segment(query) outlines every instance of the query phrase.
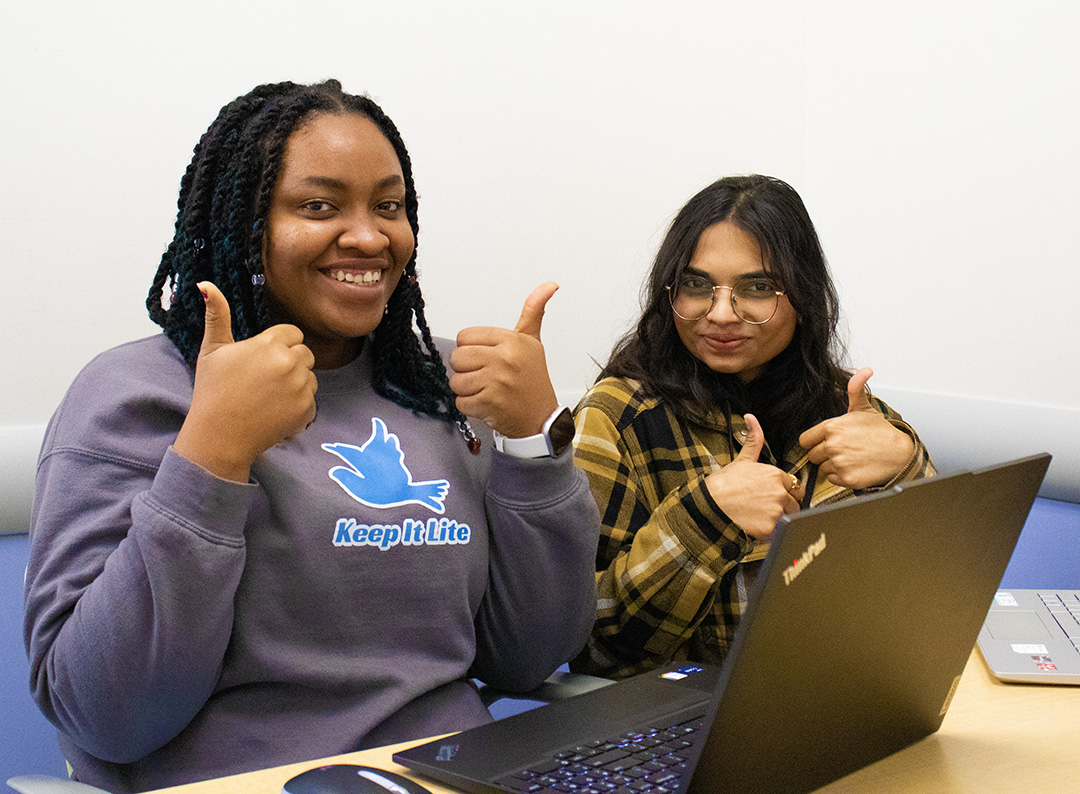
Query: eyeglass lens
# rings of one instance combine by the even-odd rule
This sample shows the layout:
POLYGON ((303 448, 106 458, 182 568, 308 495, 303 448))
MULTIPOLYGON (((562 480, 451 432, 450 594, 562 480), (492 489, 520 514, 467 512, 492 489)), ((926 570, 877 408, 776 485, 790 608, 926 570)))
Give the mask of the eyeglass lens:
POLYGON ((679 317, 688 320, 697 320, 707 315, 713 307, 719 291, 728 290, 733 311, 743 321, 753 324, 764 324, 775 314, 782 291, 775 282, 767 278, 740 279, 733 287, 714 285, 707 279, 689 274, 668 288, 672 308, 679 317))

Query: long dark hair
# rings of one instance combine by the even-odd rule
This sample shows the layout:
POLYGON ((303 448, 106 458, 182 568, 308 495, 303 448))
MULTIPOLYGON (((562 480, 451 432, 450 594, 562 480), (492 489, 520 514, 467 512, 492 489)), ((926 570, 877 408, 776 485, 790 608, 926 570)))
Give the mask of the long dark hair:
MULTIPOLYGON (((336 79, 311 86, 285 82, 261 85, 224 106, 199 142, 181 182, 173 240, 162 257, 146 302, 151 319, 159 324, 190 366, 195 367, 204 331, 204 304, 196 286, 199 281, 212 280, 222 291, 231 306, 234 337, 238 340, 256 335, 270 326, 266 290, 262 282, 262 241, 286 143, 298 125, 313 114, 360 114, 375 123, 396 151, 405 183, 405 211, 415 239, 418 235, 417 201, 409 154, 395 125, 371 98, 347 94, 336 79), (162 293, 168 283, 172 297, 167 309, 162 304, 162 293)), ((453 422, 465 421, 456 408, 443 363, 433 341, 424 314, 424 302, 416 275, 415 251, 389 300, 386 314, 371 337, 375 392, 411 410, 453 422)))
POLYGON ((730 414, 752 411, 760 420, 771 448, 779 456, 795 444, 799 434, 817 422, 845 411, 847 373, 840 367, 844 348, 838 334, 839 310, 837 296, 815 228, 798 193, 782 180, 762 175, 724 177, 698 192, 676 215, 661 245, 643 289, 643 313, 636 327, 619 341, 599 376, 631 377, 685 420, 695 421, 718 409, 730 414), (766 365, 761 375, 746 385, 735 374, 715 373, 690 353, 678 335, 666 287, 675 282, 689 265, 701 235, 709 226, 726 221, 755 237, 773 276, 784 290, 799 318, 793 338, 787 348, 766 365))

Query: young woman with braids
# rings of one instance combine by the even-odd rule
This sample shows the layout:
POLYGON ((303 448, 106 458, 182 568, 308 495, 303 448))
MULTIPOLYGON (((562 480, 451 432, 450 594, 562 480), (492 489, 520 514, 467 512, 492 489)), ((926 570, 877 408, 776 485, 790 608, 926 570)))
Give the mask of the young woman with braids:
POLYGON ((50 424, 40 460, 26 593, 26 630, 35 699, 55 726, 76 778, 115 792, 139 791, 460 729, 490 720, 471 678, 509 689, 531 689, 584 645, 595 613, 592 560, 599 531, 595 503, 568 450, 573 421, 557 409, 539 338, 543 308, 556 286, 547 283, 530 295, 516 329, 468 328, 442 353, 428 328, 416 270, 417 198, 408 154, 395 126, 374 103, 329 83, 263 85, 225 106, 202 138, 181 184, 175 236, 163 257, 146 305, 165 333, 104 352, 79 375, 50 424))
POLYGON ((901 417, 865 389, 872 370, 847 373, 840 365, 837 298, 815 229, 798 194, 783 181, 758 175, 722 179, 701 191, 677 214, 659 250, 644 289, 644 312, 636 328, 619 341, 598 380, 577 409, 576 461, 586 472, 601 512, 601 541, 597 557, 598 615, 589 644, 571 668, 614 678, 644 671, 674 660, 722 662, 747 602, 747 594, 777 519, 784 514, 934 473, 925 448, 901 417))

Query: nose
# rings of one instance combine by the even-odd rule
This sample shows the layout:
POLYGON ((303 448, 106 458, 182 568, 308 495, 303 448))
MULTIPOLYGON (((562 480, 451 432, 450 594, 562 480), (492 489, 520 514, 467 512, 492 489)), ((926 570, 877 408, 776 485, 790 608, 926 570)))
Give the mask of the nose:
POLYGON ((389 238, 380 228, 377 217, 370 213, 364 212, 357 212, 346 217, 344 226, 338 239, 338 243, 341 248, 357 250, 365 255, 372 256, 382 253, 389 245, 389 238))
POLYGON ((719 285, 714 290, 713 303, 705 318, 716 324, 742 322, 741 318, 735 313, 731 301, 732 287, 719 285))

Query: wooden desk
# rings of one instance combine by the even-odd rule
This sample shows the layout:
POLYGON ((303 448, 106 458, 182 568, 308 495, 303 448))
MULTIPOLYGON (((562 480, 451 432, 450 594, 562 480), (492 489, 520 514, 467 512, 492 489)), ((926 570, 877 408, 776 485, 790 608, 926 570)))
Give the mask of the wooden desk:
MULTIPOLYGON (((977 649, 973 651, 941 730, 914 745, 818 790, 822 794, 918 792, 922 794, 988 794, 1025 791, 1045 793, 1076 792, 1080 775, 1080 687, 1003 684, 991 677, 977 649)), ((307 769, 327 763, 359 763, 406 774, 406 770, 391 761, 392 753, 412 742, 159 790, 171 794, 279 794, 286 780, 307 769)), ((435 794, 446 794, 452 790, 411 774, 435 794)))

